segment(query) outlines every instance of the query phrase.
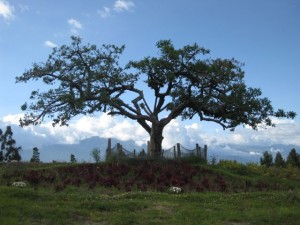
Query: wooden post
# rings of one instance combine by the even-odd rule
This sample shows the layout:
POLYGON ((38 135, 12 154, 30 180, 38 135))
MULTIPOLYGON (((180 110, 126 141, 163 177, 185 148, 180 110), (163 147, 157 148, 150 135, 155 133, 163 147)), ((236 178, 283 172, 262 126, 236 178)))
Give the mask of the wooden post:
POLYGON ((108 138, 108 143, 107 150, 111 150, 111 138, 108 138))
POLYGON ((204 145, 204 160, 207 161, 207 149, 208 151, 207 145, 204 145))
POLYGON ((197 142, 196 145, 196 155, 198 158, 200 154, 199 150, 199 146, 197 142))
POLYGON ((150 141, 147 141, 147 156, 150 157, 151 156, 150 147, 150 141))
POLYGON ((116 146, 117 152, 119 150, 121 146, 120 143, 117 143, 116 146))
POLYGON ((122 152, 122 145, 119 143, 117 143, 116 148, 117 153, 117 157, 120 158, 121 156, 121 152, 122 154, 121 150, 122 152))
POLYGON ((108 143, 106 151, 106 159, 107 159, 112 155, 111 142, 111 138, 108 138, 108 143))
POLYGON ((173 147, 174 159, 176 159, 176 146, 173 147))
POLYGON ((136 150, 134 148, 133 154, 133 158, 136 158, 136 150))
POLYGON ((180 143, 177 143, 177 154, 180 159, 181 156, 180 143))

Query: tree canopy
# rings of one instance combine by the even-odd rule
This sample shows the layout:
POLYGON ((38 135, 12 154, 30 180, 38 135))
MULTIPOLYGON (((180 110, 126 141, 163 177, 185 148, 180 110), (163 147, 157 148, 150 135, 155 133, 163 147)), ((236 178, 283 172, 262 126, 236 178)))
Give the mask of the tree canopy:
POLYGON ((164 127, 173 119, 180 117, 184 119, 191 119, 195 116, 199 117, 201 121, 209 121, 217 123, 225 129, 233 129, 240 125, 249 125, 255 130, 259 124, 264 123, 269 126, 273 126, 271 116, 293 118, 297 115, 293 112, 287 112, 281 109, 277 111, 274 110, 269 99, 261 96, 263 92, 258 88, 247 87, 244 81, 244 72, 242 68, 243 64, 235 59, 212 59, 206 56, 211 52, 197 44, 187 45, 177 50, 170 40, 163 40, 156 43, 159 52, 157 57, 147 57, 138 61, 130 61, 123 67, 119 65, 119 58, 125 47, 118 47, 114 45, 103 45, 99 48, 92 44, 83 45, 81 38, 73 36, 71 46, 64 45, 59 48, 55 48, 46 61, 41 63, 34 63, 31 69, 26 71, 20 76, 16 78, 16 82, 26 82, 30 80, 41 80, 44 84, 49 85, 49 90, 45 91, 33 90, 30 97, 31 103, 22 104, 22 109, 28 112, 20 121, 21 126, 34 125, 41 123, 48 117, 53 121, 53 125, 66 125, 70 119, 79 114, 87 115, 99 112, 106 112, 110 115, 122 115, 139 123, 150 134, 150 149, 153 154, 160 154, 164 127))
POLYGON ((9 162, 14 160, 19 161, 21 160, 21 156, 19 152, 23 149, 20 147, 16 147, 16 142, 13 138, 13 134, 11 126, 7 126, 5 132, 3 132, 0 128, 0 140, 1 144, 0 153, 0 162, 4 161, 8 161, 9 162))

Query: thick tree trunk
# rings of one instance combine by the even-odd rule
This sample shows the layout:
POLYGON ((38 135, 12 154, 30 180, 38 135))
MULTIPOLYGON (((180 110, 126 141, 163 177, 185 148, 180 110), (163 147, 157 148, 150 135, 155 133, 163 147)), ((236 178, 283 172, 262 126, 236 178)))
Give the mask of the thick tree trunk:
POLYGON ((162 156, 162 142, 163 138, 162 134, 163 130, 163 126, 159 123, 152 123, 151 131, 150 136, 150 153, 152 157, 157 158, 162 156))

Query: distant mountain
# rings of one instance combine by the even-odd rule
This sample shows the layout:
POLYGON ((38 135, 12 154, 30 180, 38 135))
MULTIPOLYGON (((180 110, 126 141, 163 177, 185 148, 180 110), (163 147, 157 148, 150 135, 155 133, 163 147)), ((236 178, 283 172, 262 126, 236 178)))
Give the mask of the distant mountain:
MULTIPOLYGON (((101 158, 104 159, 105 153, 107 146, 107 138, 103 138, 96 136, 80 140, 77 144, 53 144, 62 142, 66 140, 59 132, 53 134, 49 128, 41 127, 31 127, 21 128, 15 124, 10 124, 14 134, 13 136, 16 141, 16 146, 21 146, 23 150, 21 152, 22 160, 29 161, 32 156, 32 148, 37 147, 40 151, 40 159, 44 162, 50 162, 54 160, 61 161, 70 161, 70 155, 73 153, 78 161, 92 161, 90 154, 93 149, 96 148, 100 149, 101 153, 101 158)), ((244 163, 251 162, 259 162, 261 156, 264 151, 268 151, 272 153, 274 157, 277 151, 281 152, 284 158, 286 158, 291 149, 294 148, 300 153, 300 146, 288 145, 282 145, 278 144, 274 145, 259 144, 251 145, 223 144, 225 145, 208 144, 208 160, 210 161, 213 156, 218 160, 224 159, 233 160, 244 163)), ((138 153, 143 147, 146 151, 146 146, 137 146, 133 140, 127 141, 121 141, 116 139, 112 139, 112 147, 114 147, 118 142, 122 144, 124 148, 130 151, 136 149, 138 153)), ((0 120, 0 127, 3 131, 7 125, 0 120)), ((202 139, 200 142, 205 143, 202 139)))
MULTIPOLYGON (((74 154, 78 162, 92 162, 93 160, 90 154, 94 148, 98 148, 101 152, 101 159, 105 159, 105 153, 107 148, 108 140, 107 138, 103 138, 96 136, 78 141, 80 142, 76 144, 51 144, 45 145, 39 148, 40 154, 40 160, 44 162, 50 162, 54 160, 59 161, 70 161, 70 155, 74 154)), ((258 163, 264 151, 268 151, 273 154, 274 158, 277 151, 281 152, 284 158, 286 158, 291 149, 294 148, 299 152, 300 146, 286 145, 255 146, 247 145, 221 145, 217 146, 208 146, 208 162, 214 157, 218 160, 235 160, 239 162, 244 163, 253 162, 258 163)), ((146 145, 140 146, 136 145, 133 140, 125 141, 121 141, 117 139, 112 138, 112 149, 118 142, 127 150, 132 152, 134 148, 138 152, 143 149, 147 149, 146 145)), ((25 149, 21 152, 22 156, 22 160, 29 161, 32 155, 32 149, 25 149)))
MULTIPOLYGON (((274 159, 277 152, 280 151, 284 159, 285 158, 286 159, 290 151, 294 148, 299 152, 300 152, 300 146, 290 145, 281 145, 277 144, 277 145, 262 146, 258 145, 233 145, 219 146, 215 146, 211 148, 208 147, 208 153, 209 157, 213 156, 217 158, 217 160, 227 159, 228 160, 235 160, 242 163, 247 163, 252 162, 257 163, 259 162, 261 157, 262 157, 263 152, 267 151, 273 155, 273 159, 274 159)), ((210 160, 210 158, 207 159, 210 160)))
MULTIPOLYGON (((85 139, 81 140, 76 144, 55 144, 45 145, 39 148, 40 156, 40 160, 43 162, 50 162, 54 160, 59 161, 65 161, 70 162, 70 156, 72 153, 79 162, 84 161, 88 162, 93 160, 90 154, 93 149, 96 148, 100 150, 101 154, 101 159, 104 159, 106 150, 107 149, 108 139, 95 136, 85 139)), ((146 146, 140 146, 136 145, 134 141, 131 140, 127 141, 121 141, 117 139, 112 138, 112 149, 119 142, 125 149, 132 152, 135 148, 137 152, 142 151, 143 148, 146 149, 146 146)), ((29 161, 32 156, 32 149, 24 149, 21 153, 23 161, 29 161)))

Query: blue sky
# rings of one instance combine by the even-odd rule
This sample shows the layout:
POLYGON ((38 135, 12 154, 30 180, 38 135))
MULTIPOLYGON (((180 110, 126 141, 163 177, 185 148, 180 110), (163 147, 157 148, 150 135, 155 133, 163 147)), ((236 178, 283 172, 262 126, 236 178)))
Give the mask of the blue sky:
MULTIPOLYGON (((19 106, 28 99, 30 91, 38 87, 36 83, 15 84, 15 78, 31 67, 32 63, 45 60, 51 52, 51 48, 70 43, 70 35, 78 35, 82 37, 84 43, 126 45, 125 51, 121 59, 123 63, 133 59, 140 59, 149 55, 153 56, 158 52, 154 45, 158 41, 164 39, 171 39, 176 47, 180 47, 184 45, 196 43, 211 50, 211 57, 234 58, 245 63, 245 81, 249 86, 261 88, 264 96, 268 97, 272 102, 275 108, 283 108, 287 110, 293 110, 300 114, 299 94, 300 72, 299 62, 300 58, 300 0, 253 0, 249 1, 233 0, 164 0, 160 1, 140 0, 71 0, 0 0, 0 77, 1 81, 0 96, 0 120, 3 124, 15 123, 17 115, 21 113, 19 106)), ((199 121, 195 120, 183 124, 179 121, 174 121, 172 126, 179 127, 194 126, 196 132, 201 133, 203 141, 208 142, 213 138, 226 139, 229 134, 225 133, 220 134, 217 127, 208 125, 194 124, 199 121), (205 133, 204 128, 213 132, 209 134, 205 133)), ((287 128, 293 139, 300 139, 299 116, 294 121, 278 121, 279 126, 286 126, 280 131, 284 134, 287 128)), ((238 134, 252 143, 251 135, 263 135, 240 129, 238 134)), ((265 136, 269 138, 277 137, 280 130, 271 128, 265 136)), ((45 135, 54 135, 60 131, 48 129, 43 131, 45 135)), ((170 128, 172 132, 182 137, 189 131, 185 129, 176 132, 170 128)), ((185 142, 190 142, 191 136, 187 136, 185 142)), ((74 139, 81 135, 77 134, 69 138, 74 139)), ((134 125, 126 121, 128 127, 134 125)), ((165 142, 172 142, 171 137, 165 142)), ((37 130, 43 128, 32 128, 37 130)))

